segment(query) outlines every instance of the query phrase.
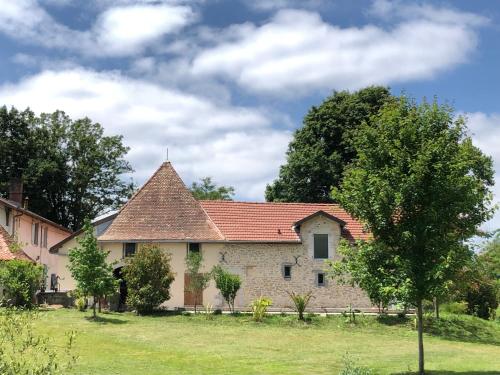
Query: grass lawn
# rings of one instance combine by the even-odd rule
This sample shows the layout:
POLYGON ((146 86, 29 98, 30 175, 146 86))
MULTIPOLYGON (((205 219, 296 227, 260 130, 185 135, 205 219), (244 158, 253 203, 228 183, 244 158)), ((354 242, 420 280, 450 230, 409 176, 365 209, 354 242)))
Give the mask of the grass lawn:
MULTIPOLYGON (((381 321, 373 317, 359 317, 356 325, 347 324, 342 317, 313 317, 308 324, 297 322, 294 316, 277 316, 267 317, 264 323, 254 323, 249 316, 214 316, 212 321, 203 316, 169 315, 146 317, 138 317, 130 313, 121 314, 117 313, 102 314, 98 322, 87 319, 91 314, 65 309, 54 311, 42 311, 36 324, 40 331, 51 336, 57 344, 62 343, 65 330, 77 330, 76 350, 79 357, 74 374, 138 374, 142 375, 167 374, 337 374, 342 366, 342 359, 346 352, 363 364, 376 370, 378 374, 396 374, 417 369, 417 334, 412 328, 413 321, 391 318, 381 321)), ((477 375, 500 374, 500 323, 482 321, 476 318, 445 316, 443 322, 428 324, 425 338, 426 366, 434 374, 473 374, 477 375)))

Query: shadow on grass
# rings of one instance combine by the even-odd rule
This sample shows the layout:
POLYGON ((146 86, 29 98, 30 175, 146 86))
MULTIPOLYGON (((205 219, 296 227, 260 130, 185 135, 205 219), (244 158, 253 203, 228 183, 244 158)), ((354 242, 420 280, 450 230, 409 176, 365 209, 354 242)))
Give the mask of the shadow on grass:
MULTIPOLYGON (((424 332, 425 332, 431 335, 441 337, 448 340, 465 342, 489 344, 500 346, 500 330, 488 321, 484 321, 478 318, 456 315, 458 316, 448 316, 440 319, 430 318, 426 318, 424 322, 424 332)), ((495 373, 500 375, 500 370, 495 373)), ((439 374, 447 374, 443 372, 439 374)))
POLYGON ((113 324, 117 325, 129 323, 125 320, 98 315, 97 317, 85 317, 86 320, 93 323, 102 324, 113 324))
MULTIPOLYGON (((478 318, 462 315, 453 315, 449 314, 438 319, 428 316, 424 318, 424 332, 430 335, 453 341, 499 345, 500 347, 500 329, 491 322, 482 320, 478 318)), ((411 329, 415 329, 414 318, 410 317, 386 316, 381 316, 376 319, 379 323, 390 326, 405 326, 411 329)), ((500 372, 495 373, 500 375, 500 372)))
POLYGON ((413 319, 407 316, 384 315, 380 315, 377 317, 377 321, 382 324, 392 326, 404 326, 408 325, 412 323, 413 319))
MULTIPOLYGON (((433 371, 426 371, 425 374, 428 375, 499 375, 500 371, 493 371, 495 370, 487 371, 489 370, 481 371, 444 371, 437 370, 433 371)), ((393 373, 390 375, 416 375, 419 373, 417 372, 405 372, 401 373, 393 373)))

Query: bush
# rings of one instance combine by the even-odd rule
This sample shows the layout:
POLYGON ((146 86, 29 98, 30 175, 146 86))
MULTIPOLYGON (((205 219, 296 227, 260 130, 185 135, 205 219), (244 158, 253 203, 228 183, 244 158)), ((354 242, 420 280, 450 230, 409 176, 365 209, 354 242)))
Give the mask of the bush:
POLYGON ((16 259, 5 262, 1 262, 0 267, 0 285, 2 285, 5 290, 4 298, 7 305, 12 306, 30 308, 34 306, 34 297, 36 292, 40 287, 43 274, 43 268, 40 266, 29 261, 16 259))
POLYGON ((170 257, 161 251, 158 246, 152 245, 147 245, 140 248, 134 256, 126 259, 126 264, 123 269, 123 276, 127 285, 127 304, 136 310, 138 314, 149 314, 162 303, 170 298, 170 285, 174 279, 174 275, 171 270, 170 261, 170 257))
POLYGON ((471 283, 467 289, 465 297, 467 304, 467 313, 485 319, 494 318, 496 310, 498 306, 498 291, 496 285, 488 279, 484 279, 480 280, 477 280, 471 283))
POLYGON ((313 297, 311 291, 303 295, 297 294, 294 292, 287 292, 292 300, 293 304, 294 302, 295 309, 298 314, 298 319, 300 320, 304 320, 304 315, 303 315, 310 301, 313 297))
POLYGON ((339 375, 372 375, 373 371, 369 368, 357 365, 353 358, 346 354, 343 359, 344 365, 340 372, 339 371, 339 375))
POLYGON ((261 296, 261 297, 253 301, 250 306, 252 309, 253 317, 254 321, 259 322, 261 322, 265 316, 268 308, 272 303, 272 300, 269 298, 261 296))
POLYGON ((49 336, 44 336, 37 333, 34 327, 34 321, 38 318, 37 314, 31 311, 27 311, 6 309, 7 310, 0 310, 0 374, 5 375, 48 375, 67 374, 76 361, 77 357, 72 354, 75 335, 75 332, 68 332, 66 344, 64 350, 53 344, 49 336))
POLYGON ((240 288, 241 284, 241 280, 239 276, 228 272, 219 266, 215 266, 212 272, 216 285, 224 299, 226 301, 231 312, 234 314, 234 303, 237 293, 240 288))
POLYGON ((459 302, 453 302, 447 303, 442 305, 442 310, 449 313, 459 315, 466 314, 467 310, 467 303, 463 301, 459 302))

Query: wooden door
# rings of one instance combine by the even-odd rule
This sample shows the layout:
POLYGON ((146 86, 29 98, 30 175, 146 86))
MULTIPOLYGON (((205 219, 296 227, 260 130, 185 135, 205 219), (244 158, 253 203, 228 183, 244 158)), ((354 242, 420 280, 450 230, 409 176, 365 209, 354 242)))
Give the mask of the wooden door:
POLYGON ((198 305, 203 305, 203 292, 196 293, 189 291, 190 275, 185 273, 184 278, 184 306, 194 306, 196 301, 197 306, 198 305))

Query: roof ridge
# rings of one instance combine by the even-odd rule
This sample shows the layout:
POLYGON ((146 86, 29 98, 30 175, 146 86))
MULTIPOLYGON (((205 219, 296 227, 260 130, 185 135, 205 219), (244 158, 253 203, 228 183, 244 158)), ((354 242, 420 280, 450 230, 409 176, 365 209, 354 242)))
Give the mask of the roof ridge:
POLYGON ((237 203, 243 204, 274 205, 306 205, 311 206, 315 205, 330 206, 334 206, 341 207, 339 203, 321 203, 299 202, 266 202, 246 201, 224 200, 200 200, 200 202, 209 202, 209 203, 213 202, 230 203, 228 204, 237 203))

